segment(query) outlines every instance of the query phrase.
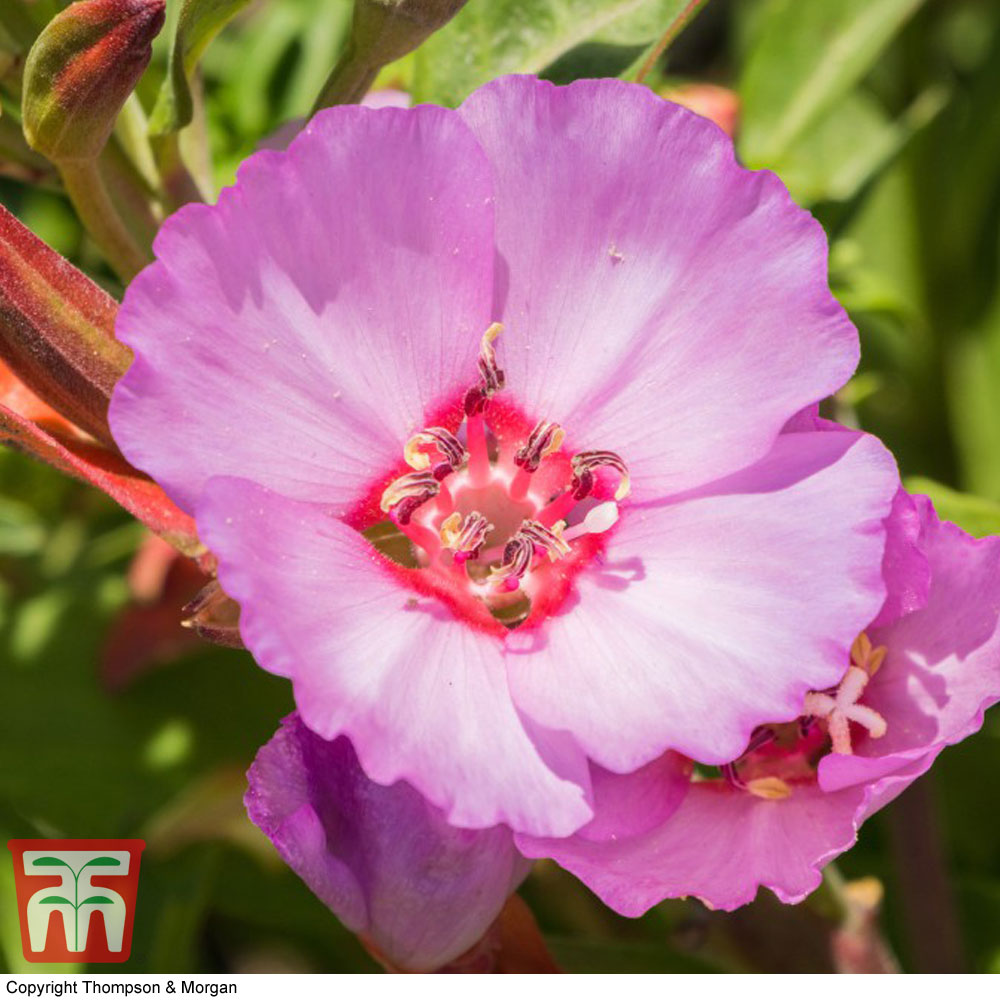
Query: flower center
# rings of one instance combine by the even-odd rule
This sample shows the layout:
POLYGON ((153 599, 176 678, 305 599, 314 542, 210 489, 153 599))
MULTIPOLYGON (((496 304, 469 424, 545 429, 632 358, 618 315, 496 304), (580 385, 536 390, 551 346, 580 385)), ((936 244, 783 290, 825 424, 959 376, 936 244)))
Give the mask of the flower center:
MULTIPOLYGON (((565 431, 549 419, 530 424, 516 408, 498 405, 492 398, 505 387, 505 376, 497 361, 494 343, 502 328, 496 322, 483 334, 478 365, 481 380, 464 395, 457 427, 431 426, 414 435, 403 447, 403 457, 411 470, 391 481, 381 494, 379 508, 411 544, 409 564, 421 570, 424 583, 461 604, 472 600, 509 628, 552 612, 567 592, 571 574, 600 550, 603 535, 618 521, 620 503, 630 492, 628 470, 620 456, 610 451, 583 451, 571 457, 564 452, 565 431)), ((391 547, 378 545, 385 554, 393 555, 391 547)))
POLYGON ((853 754, 851 724, 874 740, 880 738, 887 732, 887 722, 878 712, 860 703, 860 699, 871 678, 881 666, 886 656, 886 646, 874 647, 863 632, 852 645, 849 666, 836 688, 807 694, 803 706, 803 714, 796 722, 761 726, 755 730, 742 757, 721 768, 723 776, 730 784, 763 798, 780 799, 790 796, 794 783, 813 780, 820 760, 829 752, 853 754))

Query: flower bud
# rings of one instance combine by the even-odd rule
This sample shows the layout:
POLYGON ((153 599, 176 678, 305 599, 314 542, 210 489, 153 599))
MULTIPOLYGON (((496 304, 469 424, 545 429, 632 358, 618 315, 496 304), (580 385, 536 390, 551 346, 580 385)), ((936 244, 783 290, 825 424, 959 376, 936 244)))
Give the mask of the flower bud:
POLYGON ((314 110, 338 104, 359 102, 371 86, 381 68, 411 52, 433 33, 448 23, 468 0, 355 0, 353 19, 349 38, 344 53, 317 99, 314 110))
MULTIPOLYGON (((462 829, 451 826, 442 814, 402 780, 386 787, 368 779, 350 742, 343 736, 328 742, 308 729, 296 713, 284 719, 278 732, 259 752, 248 774, 249 788, 245 801, 251 820, 265 833, 288 864, 385 967, 398 971, 433 971, 462 957, 466 968, 485 957, 476 947, 501 913, 508 898, 527 874, 531 864, 518 854, 509 828, 462 829)), ((501 938, 519 937, 522 951, 531 936, 522 919, 520 928, 498 928, 501 938)), ((544 962, 534 959, 531 972, 544 962)))
POLYGON ((24 227, 10 212, 0 206, 0 358, 29 389, 60 414, 105 444, 114 445, 106 420, 112 388, 131 362, 131 352, 113 334, 117 305, 112 298, 24 227))
POLYGON ((357 48, 371 52, 374 64, 383 65, 402 57, 422 43, 430 34, 447 24, 468 0, 356 0, 352 33, 352 42, 357 48))
POLYGON ((31 49, 25 69, 23 92, 23 125, 28 144, 56 163, 94 159, 105 145, 120 110, 151 58, 151 42, 164 23, 165 0, 78 0, 55 17, 42 32, 31 49))

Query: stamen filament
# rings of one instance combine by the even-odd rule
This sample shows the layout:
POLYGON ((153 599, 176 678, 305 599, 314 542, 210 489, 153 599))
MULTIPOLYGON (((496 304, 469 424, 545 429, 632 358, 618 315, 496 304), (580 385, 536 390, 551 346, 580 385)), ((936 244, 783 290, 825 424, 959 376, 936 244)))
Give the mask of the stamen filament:
POLYGON ((445 481, 441 481, 436 499, 436 507, 438 512, 443 515, 449 514, 454 508, 454 499, 445 481))
POLYGON ((510 498, 517 503, 526 497, 529 488, 532 476, 532 472, 526 465, 518 468, 510 484, 509 491, 510 498))
POLYGON ((481 414, 468 416, 466 425, 467 433, 467 449, 469 456, 468 472, 470 485, 474 488, 482 488, 488 483, 490 476, 490 466, 485 422, 481 414))
POLYGON ((418 521, 410 519, 403 521, 394 512, 389 516, 402 533, 408 537, 413 544, 425 551, 427 555, 432 561, 438 556, 442 549, 442 544, 437 532, 418 521))

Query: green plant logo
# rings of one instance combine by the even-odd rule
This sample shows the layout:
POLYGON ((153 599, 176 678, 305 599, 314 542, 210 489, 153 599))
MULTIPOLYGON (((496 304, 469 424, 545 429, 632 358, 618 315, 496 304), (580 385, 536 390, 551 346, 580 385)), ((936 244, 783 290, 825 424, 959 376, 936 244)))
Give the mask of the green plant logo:
MULTIPOLYGON (((46 894, 36 902, 32 900, 36 907, 57 906, 71 906, 73 910, 71 923, 73 940, 68 946, 74 951, 81 951, 80 932, 81 910, 85 907, 125 907, 121 897, 116 893, 108 894, 109 890, 104 890, 100 893, 87 894, 84 900, 80 898, 81 877, 86 870, 92 868, 112 868, 120 870, 123 865, 122 860, 109 856, 100 856, 85 862, 75 869, 70 861, 54 856, 45 856, 33 859, 33 868, 61 867, 66 869, 73 880, 73 900, 58 894, 46 894)), ((89 877, 83 877, 84 892, 90 892, 89 877)), ((90 910, 84 910, 84 916, 89 927, 90 910)), ((68 886, 68 875, 63 885, 68 886)), ((29 902, 29 920, 32 906, 29 902)), ((108 911, 104 911, 107 919, 108 911)), ((46 927, 48 921, 46 912, 46 927)))

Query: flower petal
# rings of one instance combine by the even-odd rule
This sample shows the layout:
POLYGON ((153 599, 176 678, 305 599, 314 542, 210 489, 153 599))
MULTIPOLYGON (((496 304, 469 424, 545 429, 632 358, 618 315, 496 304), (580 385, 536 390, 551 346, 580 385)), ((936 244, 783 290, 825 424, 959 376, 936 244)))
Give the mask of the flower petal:
POLYGON ((688 790, 692 766, 690 761, 678 754, 669 752, 634 771, 623 774, 616 774, 591 764, 594 819, 574 835, 589 840, 617 840, 640 835, 662 824, 678 809, 688 790))
POLYGON ((184 508, 191 510, 207 477, 238 475, 295 498, 349 505, 398 462, 401 446, 433 408, 474 381, 479 338, 489 321, 493 228, 489 164, 457 114, 431 106, 411 110, 344 107, 321 112, 286 153, 264 152, 251 157, 215 206, 188 206, 163 225, 155 247, 159 259, 130 285, 117 321, 117 334, 138 356, 114 393, 110 419, 116 440, 134 464, 153 475, 184 508))
POLYGON ((940 521, 927 497, 915 497, 920 526, 920 546, 930 565, 931 589, 925 606, 885 627, 869 632, 873 644, 887 646, 886 660, 865 691, 864 702, 887 720, 889 729, 880 740, 860 740, 851 759, 832 754, 821 762, 819 773, 823 788, 837 788, 858 782, 869 782, 929 754, 931 761, 943 747, 960 741, 981 727, 985 709, 1000 700, 1000 538, 973 539, 952 524, 940 521))
POLYGON ((794 204, 777 176, 738 167, 731 142, 716 126, 641 87, 612 80, 589 80, 558 88, 530 77, 503 78, 476 91, 460 109, 492 161, 496 179, 498 254, 495 313, 507 324, 502 350, 509 390, 534 417, 556 420, 570 433, 574 447, 613 449, 628 462, 637 497, 657 497, 712 481, 763 456, 786 421, 802 408, 836 390, 854 370, 858 354, 857 333, 827 288, 825 235, 818 223, 794 204))
POLYGON ((879 609, 886 593, 879 569, 885 537, 883 522, 899 481, 892 458, 874 438, 855 434, 804 433, 783 435, 766 461, 675 503, 642 505, 626 510, 603 562, 576 577, 577 590, 555 616, 535 629, 515 631, 507 641, 511 688, 519 708, 548 727, 569 731, 591 759, 617 772, 630 771, 671 748, 703 762, 720 764, 739 757, 755 725, 796 718, 807 691, 824 689, 841 678, 852 640, 879 609))
POLYGON ((383 560, 363 537, 332 516, 328 507, 291 501, 245 481, 217 478, 208 482, 197 515, 204 537, 219 559, 219 578, 225 590, 241 604, 240 630, 246 644, 262 667, 294 681, 297 708, 306 724, 323 738, 348 735, 367 774, 382 785, 404 779, 445 812, 456 826, 489 827, 502 822, 519 829, 565 836, 589 820, 588 791, 561 773, 580 774, 582 763, 567 762, 567 741, 554 750, 530 739, 510 699, 498 635, 457 619, 438 597, 422 597, 405 583, 404 571, 383 560))
POLYGON ((250 773, 246 802, 251 818, 274 843, 282 857, 328 907, 352 930, 363 934, 393 966, 409 970, 434 970, 462 954, 482 937, 531 866, 515 850, 510 831, 501 827, 478 831, 459 830, 449 825, 442 814, 404 782, 386 788, 367 779, 348 740, 325 741, 306 728, 297 715, 291 715, 258 754, 250 773))
POLYGON ((821 865, 853 845, 856 838, 856 815, 862 809, 866 791, 857 788, 827 795, 811 784, 795 788, 787 800, 765 800, 714 781, 693 784, 679 809, 662 826, 643 836, 617 841, 589 842, 578 836, 559 841, 516 837, 519 849, 529 857, 550 857, 578 877, 610 907, 627 916, 638 916, 663 899, 694 895, 716 909, 732 910, 753 900, 760 886, 771 887, 784 902, 797 903, 819 885, 821 865))

